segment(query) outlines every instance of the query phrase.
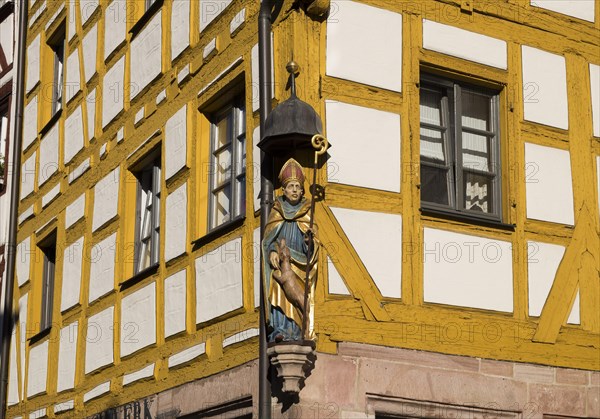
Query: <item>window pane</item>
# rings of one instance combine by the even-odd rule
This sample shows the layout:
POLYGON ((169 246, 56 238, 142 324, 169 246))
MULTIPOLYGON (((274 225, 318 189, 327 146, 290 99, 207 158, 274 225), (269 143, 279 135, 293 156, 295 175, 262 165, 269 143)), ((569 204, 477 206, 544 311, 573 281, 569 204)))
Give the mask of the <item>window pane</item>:
POLYGON ((442 94, 438 92, 422 88, 420 91, 420 119, 421 123, 426 123, 440 126, 442 125, 441 112, 441 106, 442 94))
POLYGON ((492 177, 466 172, 463 172, 464 177, 465 197, 464 208, 468 210, 477 211, 488 213, 493 212, 492 191, 492 177))
POLYGON ((463 131, 462 135, 463 163, 463 167, 484 171, 490 171, 489 138, 485 136, 469 133, 463 131))
POLYGON ((443 169, 430 166, 422 163, 420 172, 421 174, 421 200, 427 202, 445 205, 449 205, 448 185, 449 183, 448 174, 448 169, 443 169))
POLYGON ((487 131, 491 131, 490 116, 490 96, 479 94, 463 87, 461 94, 462 114, 461 122, 463 126, 487 131))
POLYGON ((227 185, 225 188, 217 192, 214 197, 213 201, 215 206, 214 211, 215 218, 213 223, 213 227, 220 225, 230 220, 231 220, 230 208, 231 194, 231 185, 227 185))
POLYGON ((229 181, 231 177, 231 168, 232 160, 231 151, 228 147, 220 152, 215 156, 215 163, 216 183, 214 187, 220 186, 229 181))
POLYGON ((446 163, 444 144, 442 132, 432 129, 420 127, 420 132, 421 137, 420 146, 420 152, 421 156, 440 161, 441 162, 446 163))
POLYGON ((245 136, 242 135, 238 140, 237 160, 236 163, 236 175, 239 175, 245 172, 246 166, 246 157, 245 140, 245 136))
POLYGON ((228 115, 219 121, 217 123, 214 127, 215 131, 215 138, 214 151, 229 143, 231 139, 228 131, 229 121, 228 115))
POLYGON ((141 242, 139 253, 137 271, 139 272, 146 268, 150 266, 151 262, 151 251, 150 240, 148 239, 141 242))
POLYGON ((237 178, 236 185, 237 190, 238 202, 235 216, 241 215, 245 213, 246 190, 245 183, 245 174, 237 178))

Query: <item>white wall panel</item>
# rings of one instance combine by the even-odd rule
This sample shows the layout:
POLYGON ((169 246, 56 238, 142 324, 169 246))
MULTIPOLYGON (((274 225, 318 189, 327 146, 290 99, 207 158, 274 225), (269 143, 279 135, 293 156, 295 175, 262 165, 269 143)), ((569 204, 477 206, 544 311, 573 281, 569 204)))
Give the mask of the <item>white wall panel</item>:
POLYGON ((95 137, 94 132, 95 134, 95 126, 96 104, 96 88, 86 97, 87 118, 88 124, 88 141, 95 137))
POLYGON ((74 382, 76 370, 77 347, 78 327, 78 323, 76 320, 75 322, 61 329, 60 334, 58 362, 58 374, 57 391, 60 392, 74 387, 74 382))
POLYGON ((168 367, 172 368, 179 365, 189 361, 205 353, 206 344, 203 341, 203 343, 193 346, 187 349, 177 353, 173 355, 168 358, 168 367))
POLYGON ((165 129, 165 179, 168 180, 180 170, 186 166, 187 160, 187 105, 185 105, 178 111, 167 121, 165 129))
POLYGON ((600 137, 600 66, 592 64, 589 65, 592 106, 593 134, 596 137, 600 137))
POLYGON ((196 323, 202 323, 241 307, 242 307, 242 252, 241 239, 238 238, 226 243, 214 250, 196 259, 195 263, 196 273, 196 323))
POLYGON ((88 402, 88 401, 106 393, 110 391, 110 381, 109 381, 98 385, 91 390, 85 393, 84 392, 83 399, 84 403, 88 402))
POLYGON ((92 231, 96 231, 106 223, 117 215, 120 179, 120 169, 118 166, 110 173, 100 180, 94 187, 94 205, 92 225, 92 231))
POLYGON ((86 374, 113 362, 113 341, 114 319, 114 307, 112 306, 90 317, 88 321, 86 336, 85 340, 86 344, 85 363, 85 372, 86 374))
POLYGON ((53 174, 57 172, 59 165, 59 124, 58 120, 51 129, 46 134, 42 139, 40 145, 39 171, 38 176, 39 186, 43 185, 53 174))
POLYGON ((165 338, 178 333, 184 331, 186 327, 186 270, 184 269, 166 278, 164 286, 164 305, 165 327, 165 338))
POLYGON ((84 72, 85 82, 87 83, 92 77, 96 71, 97 49, 98 27, 96 23, 91 29, 85 36, 83 40, 83 50, 84 72))
POLYGON ((580 297, 579 290, 578 288, 571 310, 570 314, 567 320, 568 325, 569 324, 573 324, 577 325, 580 324, 580 297))
POLYGON ((165 253, 165 260, 168 261, 186 252, 187 236, 187 183, 184 184, 167 196, 166 203, 165 253))
POLYGON ((326 71, 328 75, 400 92, 402 88, 402 15, 397 13, 347 0, 338 0, 331 3, 332 10, 336 13, 330 13, 327 24, 326 71))
POLYGON ((430 228, 425 228, 423 248, 424 278, 424 301, 505 312, 513 312, 513 283, 511 242, 496 240, 430 228))
POLYGON ((569 151, 529 143, 525 143, 526 206, 527 218, 573 225, 574 220, 572 181, 570 158, 569 151))
POLYGON ((390 214, 331 207, 331 209, 372 278, 381 293, 385 297, 401 298, 402 238, 402 216, 395 214, 390 214), (385 245, 381 245, 383 236, 385 239, 385 245))
POLYGON ((29 280, 30 273, 31 255, 34 254, 34 250, 31 245, 30 237, 27 237, 17 245, 16 254, 16 261, 15 259, 17 282, 20 287, 29 280))
POLYGON ((28 337, 27 330, 28 306, 28 294, 24 294, 19 300, 19 304, 18 308, 19 318, 18 317, 19 325, 19 344, 20 366, 21 391, 22 399, 25 392, 25 348, 28 337))
POLYGON ((44 208, 50 204, 60 193, 60 189, 61 185, 59 181, 50 191, 48 191, 42 198, 42 207, 44 208))
POLYGON ((254 306, 259 308, 260 304, 260 284, 261 280, 260 271, 260 229, 258 228, 253 231, 253 278, 254 300, 254 306))
POLYGON ((162 72, 162 13, 160 10, 139 34, 135 37, 131 43, 131 92, 130 97, 133 99, 157 76, 162 72))
POLYGON ((231 4, 232 0, 200 0, 200 33, 218 16, 231 4))
POLYGON ((72 114, 68 116, 65 122, 64 154, 64 162, 65 164, 69 163, 84 146, 84 138, 83 133, 84 133, 82 108, 80 104, 72 114))
POLYGON ((564 57, 524 45, 522 51, 524 118, 529 121, 564 129, 568 129, 568 108, 567 99, 566 66, 564 57))
POLYGON ((31 43, 27 48, 27 54, 26 93, 29 93, 37 84, 40 80, 40 63, 41 41, 41 35, 38 35, 31 43))
POLYGON ((341 276, 330 258, 328 256, 327 260, 328 278, 328 293, 330 294, 347 295, 351 295, 347 288, 341 276))
POLYGON ((18 382, 17 348, 16 347, 17 335, 13 333, 11 336, 10 355, 10 365, 9 370, 7 403, 8 407, 19 403, 18 382))
POLYGON ((127 16, 126 2, 120 1, 112 1, 106 9, 104 15, 105 28, 104 51, 104 59, 108 58, 111 53, 122 43, 125 41, 127 16))
POLYGON ((36 175, 36 160, 37 150, 30 157, 26 159, 21 169, 21 179, 20 198, 23 199, 29 195, 34 191, 36 175))
POLYGON ((146 378, 153 376, 155 364, 153 363, 141 369, 125 375, 123 377, 123 387, 133 382, 146 378))
POLYGON ((65 228, 69 228, 77 221, 84 217, 85 207, 85 193, 82 194, 66 208, 65 219, 65 228))
POLYGON ((400 192, 401 170, 401 115, 335 101, 326 101, 326 129, 327 137, 333 146, 329 152, 331 156, 327 164, 328 174, 328 182, 345 184, 395 192, 400 192), (365 151, 371 141, 375 141, 378 149, 386 151, 379 153, 372 153, 366 158, 365 151), (373 127, 377 127, 375 140, 373 127))
POLYGON ((48 351, 49 341, 47 340, 42 343, 33 347, 29 350, 29 354, 27 388, 27 398, 43 392, 46 391, 46 387, 48 364, 48 351))
POLYGON ((114 289, 115 256, 116 252, 116 232, 91 248, 91 255, 89 255, 91 264, 90 276, 89 297, 88 301, 92 302, 114 289))
POLYGON ((154 282, 122 298, 121 319, 121 345, 120 347, 121 357, 131 354, 140 349, 153 344, 156 342, 156 285, 154 282))
POLYGON ((30 146, 37 137, 38 131, 38 96, 35 96, 25 107, 24 111, 23 136, 23 144, 22 149, 25 150, 30 146))
POLYGON ((505 41, 455 27, 423 19, 423 48, 435 51, 491 66, 503 69, 507 69, 507 46, 505 41))
POLYGON ((530 0, 531 6, 538 7, 557 12, 563 14, 592 22, 594 22, 594 4, 597 3, 593 0, 530 0))
POLYGON ((186 0, 176 0, 172 2, 171 25, 171 59, 173 60, 179 56, 190 44, 190 1, 186 0))
POLYGON ((96 0, 79 0, 80 11, 81 13, 82 25, 85 25, 89 19, 98 7, 100 1, 96 0))
POLYGON ((63 279, 61 291, 61 312, 64 311, 80 302, 80 293, 82 273, 82 268, 84 244, 84 238, 83 236, 65 248, 63 258, 63 270, 62 277, 63 279))
POLYGON ((544 305, 546 301, 555 278, 557 270, 565 251, 564 246, 532 241, 528 241, 528 281, 529 303, 529 316, 540 316, 544 305))
POLYGON ((73 52, 69 56, 67 59, 66 76, 65 97, 67 103, 81 90, 80 71, 78 48, 75 48, 73 52))
POLYGON ((103 82, 102 107, 102 127, 106 127, 123 109, 124 93, 124 72, 125 56, 124 56, 108 70, 104 77, 103 82))

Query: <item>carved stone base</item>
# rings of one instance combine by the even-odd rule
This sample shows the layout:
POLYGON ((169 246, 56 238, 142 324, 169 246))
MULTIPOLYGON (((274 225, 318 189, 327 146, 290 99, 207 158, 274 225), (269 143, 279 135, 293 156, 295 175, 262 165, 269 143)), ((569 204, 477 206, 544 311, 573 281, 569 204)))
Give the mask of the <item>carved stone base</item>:
POLYGON ((314 367, 315 353, 315 345, 313 341, 297 341, 293 342, 283 342, 269 345, 267 352, 271 363, 276 369, 279 378, 282 382, 282 392, 290 394, 298 394, 303 386, 306 378, 310 373, 314 367))

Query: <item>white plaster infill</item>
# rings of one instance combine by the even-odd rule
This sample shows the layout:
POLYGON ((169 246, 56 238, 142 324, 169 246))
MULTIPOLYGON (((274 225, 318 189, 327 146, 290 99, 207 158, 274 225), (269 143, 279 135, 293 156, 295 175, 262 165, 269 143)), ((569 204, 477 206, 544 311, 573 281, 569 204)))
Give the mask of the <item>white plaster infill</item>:
POLYGON ((196 274, 196 323, 202 323, 243 307, 242 266, 243 255, 241 238, 236 238, 202 256, 198 257, 195 262, 196 274))
POLYGON ((328 183, 339 183, 400 193, 401 183, 401 118, 399 114, 369 108, 336 101, 326 100, 326 125, 327 137, 332 144, 342 144, 342 147, 332 148, 331 157, 327 165, 328 183), (371 137, 373 132, 373 126, 377 126, 377 144, 384 152, 365 159, 365 139, 371 137))
POLYGON ((524 120, 555 127, 566 130, 569 128, 568 121, 568 112, 566 66, 565 57, 522 44, 522 73, 524 120))
POLYGON ((235 334, 224 339, 223 338, 222 347, 224 348, 229 346, 252 338, 259 335, 259 329, 255 328, 251 328, 235 334))
POLYGON ((161 52, 162 48, 162 11, 158 11, 154 17, 149 21, 142 31, 139 32, 131 42, 131 67, 130 65, 131 76, 130 97, 132 99, 142 92, 149 83, 162 73, 162 56, 161 52))
POLYGON ((598 1, 588 0, 530 0, 530 6, 546 9, 555 12, 574 17, 594 23, 595 4, 598 8, 598 1))
POLYGON ((87 374, 106 365, 110 364, 114 361, 113 352, 114 309, 114 306, 111 306, 95 315, 89 316, 85 338, 85 373, 87 374))
POLYGON ((573 193, 571 163, 569 151, 525 142, 525 176, 526 198, 526 213, 528 218, 570 225, 574 225, 573 193))
POLYGON ((430 303, 446 304, 461 307, 466 307, 503 312, 513 312, 513 297, 512 244, 508 241, 481 237, 433 228, 424 228, 422 249, 423 259, 423 273, 424 301, 430 303))
POLYGON ((502 69, 507 69, 507 45, 505 41, 455 27, 423 19, 423 47, 427 49, 490 66, 496 67, 502 69))
POLYGON ((143 348, 156 343, 156 284, 153 282, 148 285, 130 294, 123 297, 121 304, 121 336, 120 351, 121 357, 129 355, 143 348))
POLYGON ((137 381, 147 378, 152 377, 154 373, 155 364, 153 363, 141 369, 125 375, 123 377, 123 387, 137 381))
POLYGON ((327 22, 326 67, 326 74, 332 76, 398 92, 402 91, 402 14, 348 0, 333 0, 330 8, 336 12, 329 15, 327 22))
POLYGON ((58 367, 57 390, 59 392, 73 388, 76 371, 77 345, 78 337, 78 320, 60 330, 60 336, 58 358, 58 367))
POLYGON ((110 381, 103 383, 95 387, 91 390, 85 393, 84 394, 83 399, 84 403, 88 402, 90 400, 100 396, 110 391, 110 381))
POLYGON ((186 330, 186 287, 187 271, 184 269, 166 278, 164 282, 164 330, 165 338, 186 330))
POLYGON ((63 412, 74 409, 74 400, 72 399, 70 400, 64 401, 57 403, 54 407, 54 412, 55 414, 63 412))
POLYGON ((173 355, 168 358, 168 367, 169 369, 190 361, 198 357, 206 352, 205 349, 206 345, 203 341, 203 343, 193 346, 185 350, 180 352, 173 355))

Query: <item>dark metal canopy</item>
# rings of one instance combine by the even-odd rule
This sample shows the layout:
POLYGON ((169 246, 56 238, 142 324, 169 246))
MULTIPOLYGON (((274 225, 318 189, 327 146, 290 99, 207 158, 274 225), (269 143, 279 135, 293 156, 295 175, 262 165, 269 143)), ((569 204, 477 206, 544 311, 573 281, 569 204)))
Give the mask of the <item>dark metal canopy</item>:
POLYGON ((307 103, 301 100, 296 96, 295 81, 295 75, 291 74, 291 97, 273 109, 266 119, 264 132, 258 146, 260 149, 266 152, 280 151, 285 149, 289 149, 311 147, 311 138, 316 134, 322 134, 322 123, 320 118, 314 109, 307 103))

